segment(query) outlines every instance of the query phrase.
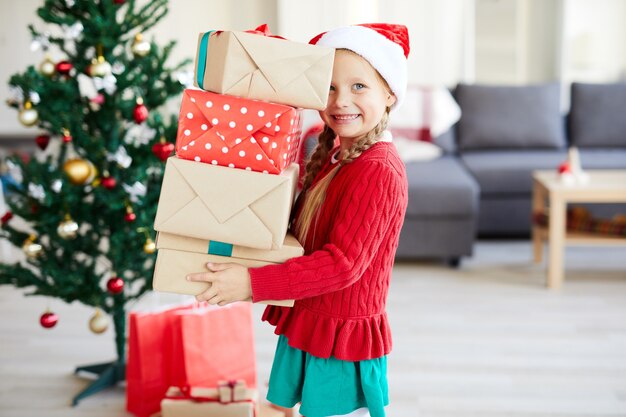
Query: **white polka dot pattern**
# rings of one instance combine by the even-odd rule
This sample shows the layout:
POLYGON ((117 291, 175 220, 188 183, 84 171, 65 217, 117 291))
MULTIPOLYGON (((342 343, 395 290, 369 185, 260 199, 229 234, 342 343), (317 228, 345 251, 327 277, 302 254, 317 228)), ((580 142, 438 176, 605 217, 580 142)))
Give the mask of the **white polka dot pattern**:
POLYGON ((279 174, 296 159, 301 135, 301 110, 279 104, 230 96, 199 90, 185 90, 180 111, 176 150, 177 157, 199 162, 274 174, 279 174))

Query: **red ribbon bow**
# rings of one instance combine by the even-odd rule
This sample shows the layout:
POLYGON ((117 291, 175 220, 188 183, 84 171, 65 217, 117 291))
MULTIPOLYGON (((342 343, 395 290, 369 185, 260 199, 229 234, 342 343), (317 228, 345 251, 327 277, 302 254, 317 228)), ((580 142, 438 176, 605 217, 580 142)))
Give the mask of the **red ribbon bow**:
MULTIPOLYGON (((286 38, 276 35, 273 35, 269 29, 268 25, 267 24, 263 24, 254 29, 244 31, 245 33, 249 33, 254 34, 270 37, 279 39, 286 40, 286 38)), ((224 31, 216 31, 214 32, 218 35, 224 31)))
POLYGON ((2 217, 0 220, 1 224, 4 225, 13 217, 13 214, 9 211, 7 211, 2 217))

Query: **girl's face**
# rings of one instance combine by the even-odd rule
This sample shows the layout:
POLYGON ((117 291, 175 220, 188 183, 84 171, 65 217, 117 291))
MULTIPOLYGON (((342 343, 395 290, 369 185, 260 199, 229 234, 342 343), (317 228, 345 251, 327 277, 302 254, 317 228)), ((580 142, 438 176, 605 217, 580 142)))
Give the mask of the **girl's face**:
POLYGON ((320 115, 324 122, 343 140, 348 140, 352 143, 365 135, 379 123, 387 107, 395 103, 396 97, 386 89, 383 81, 372 66, 362 57, 350 51, 344 50, 336 50, 331 83, 327 107, 324 111, 320 111, 320 115))

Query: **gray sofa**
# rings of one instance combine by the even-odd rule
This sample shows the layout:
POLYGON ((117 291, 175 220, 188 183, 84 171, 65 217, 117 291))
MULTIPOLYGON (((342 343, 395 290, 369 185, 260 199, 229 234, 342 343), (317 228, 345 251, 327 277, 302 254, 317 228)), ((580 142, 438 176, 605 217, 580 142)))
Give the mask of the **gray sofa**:
MULTIPOLYGON (((469 85, 460 85, 453 91, 462 111, 461 120, 448 132, 435 140, 446 152, 443 157, 431 161, 407 163, 409 183, 409 204, 397 254, 399 259, 432 258, 444 259, 451 265, 458 265, 462 256, 472 256, 474 237, 528 236, 530 231, 532 171, 539 169, 554 169, 567 158, 567 148, 573 145, 578 147, 583 169, 626 169, 626 84, 586 84, 574 83, 571 87, 570 113, 564 117, 560 109, 561 95, 559 84, 516 87, 469 85)), ((626 205, 593 205, 591 213, 604 217, 626 212, 626 205)))

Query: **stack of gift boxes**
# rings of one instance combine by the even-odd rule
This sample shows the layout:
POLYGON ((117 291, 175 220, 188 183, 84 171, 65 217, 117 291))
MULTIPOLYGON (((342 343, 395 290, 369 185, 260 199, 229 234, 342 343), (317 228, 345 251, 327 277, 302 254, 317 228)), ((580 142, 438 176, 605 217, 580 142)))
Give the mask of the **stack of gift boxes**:
MULTIPOLYGON (((264 25, 251 32, 213 31, 199 34, 195 67, 195 82, 198 89, 184 90, 180 112, 175 155, 167 160, 154 227, 158 233, 156 242, 158 251, 153 280, 154 290, 195 295, 207 290, 209 283, 186 281, 186 274, 207 271, 206 262, 234 262, 251 267, 283 262, 304 252, 302 246, 287 230, 298 178, 299 165, 295 163, 301 135, 301 116, 303 108, 320 110, 325 108, 331 79, 334 49, 289 41, 269 34, 264 25)), ((171 392, 169 400, 162 403, 162 416, 179 415, 179 411, 168 411, 172 404, 179 406, 185 401, 198 405, 204 403, 193 398, 193 392, 171 392)), ((266 301, 266 303, 287 306, 294 305, 292 300, 266 301)), ((249 415, 238 412, 232 416, 249 415)))

